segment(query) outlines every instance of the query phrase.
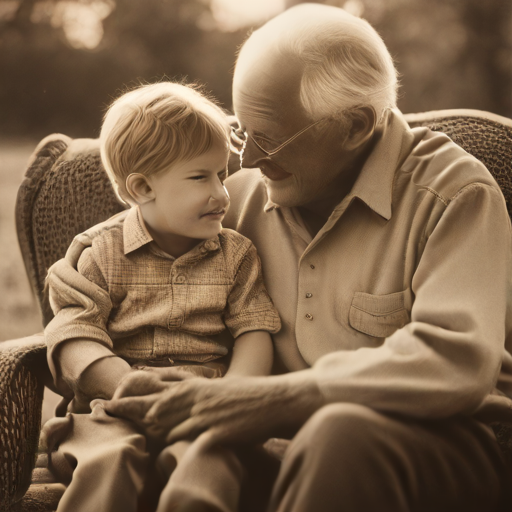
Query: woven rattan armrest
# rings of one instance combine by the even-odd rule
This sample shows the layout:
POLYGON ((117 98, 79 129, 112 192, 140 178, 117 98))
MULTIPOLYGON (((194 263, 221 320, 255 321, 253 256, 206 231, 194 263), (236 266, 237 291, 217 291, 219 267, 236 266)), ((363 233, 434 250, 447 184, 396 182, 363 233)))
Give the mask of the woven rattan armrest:
POLYGON ((46 362, 46 348, 43 335, 39 334, 24 338, 0 342, 0 438, 1 442, 0 459, 0 510, 9 511, 13 505, 23 497, 31 482, 31 474, 36 459, 41 420, 41 411, 44 386, 52 382, 46 362))

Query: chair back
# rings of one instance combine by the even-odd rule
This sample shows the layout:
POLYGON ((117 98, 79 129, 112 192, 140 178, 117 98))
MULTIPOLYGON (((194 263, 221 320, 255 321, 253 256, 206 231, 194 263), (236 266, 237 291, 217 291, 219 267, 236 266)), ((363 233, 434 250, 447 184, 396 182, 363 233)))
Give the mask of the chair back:
POLYGON ((48 296, 44 291, 44 281, 50 266, 65 255, 67 249, 75 235, 123 210, 124 206, 119 202, 100 160, 98 139, 72 139, 62 134, 53 134, 42 140, 33 153, 23 181, 18 191, 15 214, 18 239, 28 277, 41 309, 44 327, 52 319, 53 315, 48 300, 48 296))

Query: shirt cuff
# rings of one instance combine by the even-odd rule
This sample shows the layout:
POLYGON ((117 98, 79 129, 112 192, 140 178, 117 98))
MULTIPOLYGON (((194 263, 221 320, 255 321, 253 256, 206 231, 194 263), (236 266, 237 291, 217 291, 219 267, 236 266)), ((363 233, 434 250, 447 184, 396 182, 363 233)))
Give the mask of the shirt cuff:
POLYGON ((266 331, 273 334, 277 333, 281 328, 281 323, 280 318, 276 311, 273 310, 264 315, 260 313, 255 314, 252 318, 245 314, 243 318, 239 319, 230 319, 225 322, 231 334, 235 339, 242 334, 246 332, 262 330, 260 331, 266 331))

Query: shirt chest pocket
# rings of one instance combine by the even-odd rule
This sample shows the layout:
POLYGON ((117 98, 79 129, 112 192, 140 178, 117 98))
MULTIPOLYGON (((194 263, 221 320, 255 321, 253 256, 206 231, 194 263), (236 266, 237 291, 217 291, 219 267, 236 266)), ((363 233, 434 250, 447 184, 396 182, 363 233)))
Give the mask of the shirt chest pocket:
POLYGON ((375 295, 362 292, 355 292, 351 305, 349 313, 349 323, 351 327, 363 333, 373 337, 384 338, 391 335, 410 321, 409 311, 407 310, 406 305, 408 294, 408 290, 385 295, 375 295))

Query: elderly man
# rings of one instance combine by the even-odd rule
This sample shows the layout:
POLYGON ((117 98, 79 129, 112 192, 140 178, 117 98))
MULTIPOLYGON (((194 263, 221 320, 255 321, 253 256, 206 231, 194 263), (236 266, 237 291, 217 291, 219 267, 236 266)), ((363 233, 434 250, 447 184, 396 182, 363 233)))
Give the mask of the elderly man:
POLYGON ((283 329, 274 337, 276 358, 274 377, 161 382, 153 374, 133 374, 123 381, 106 411, 136 420, 174 441, 207 431, 218 442, 246 445, 279 436, 291 439, 272 493, 269 510, 282 512, 472 510, 496 511, 505 506, 508 471, 492 430, 481 421, 488 405, 498 413, 505 393, 512 395, 511 280, 512 257, 510 223, 502 194, 487 169, 443 135, 423 128, 410 130, 396 106, 397 74, 383 41, 367 23, 331 6, 302 5, 285 12, 252 34, 240 52, 234 75, 234 109, 241 125, 236 134, 243 146, 243 170, 225 182, 233 203, 224 224, 251 238, 260 253, 267 287, 282 317, 283 329))

